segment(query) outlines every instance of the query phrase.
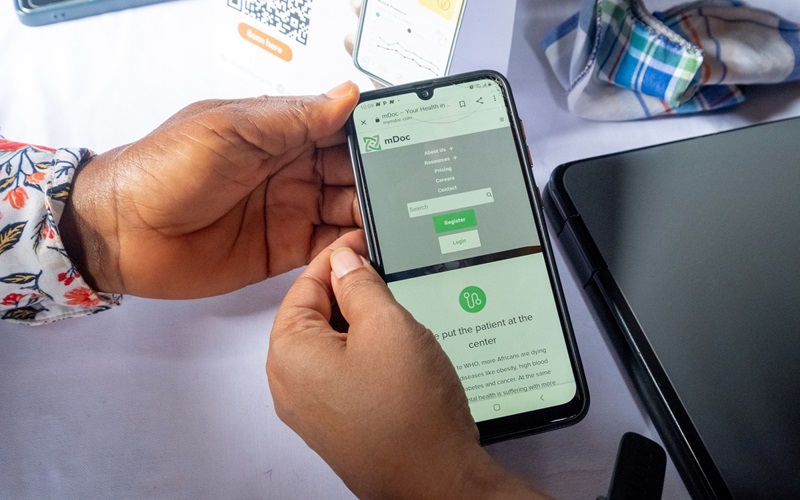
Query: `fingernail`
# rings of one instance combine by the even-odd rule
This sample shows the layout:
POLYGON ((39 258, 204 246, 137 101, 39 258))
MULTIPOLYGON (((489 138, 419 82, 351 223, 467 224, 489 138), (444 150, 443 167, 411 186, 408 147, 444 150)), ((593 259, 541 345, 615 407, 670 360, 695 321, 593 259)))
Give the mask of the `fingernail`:
POLYGON ((353 90, 353 85, 352 81, 348 81, 339 85, 325 93, 324 95, 331 99, 337 100, 343 98, 352 94, 353 90))
POLYGON ((341 278, 353 270, 364 267, 364 263, 361 257, 348 247, 342 247, 333 251, 330 260, 333 273, 337 278, 341 278))

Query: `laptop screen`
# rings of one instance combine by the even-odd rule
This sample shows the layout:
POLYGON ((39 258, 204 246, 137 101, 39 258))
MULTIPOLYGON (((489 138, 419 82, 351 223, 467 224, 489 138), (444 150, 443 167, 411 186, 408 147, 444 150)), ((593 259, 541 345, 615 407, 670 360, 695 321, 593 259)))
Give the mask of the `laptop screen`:
POLYGON ((563 186, 625 300, 623 305, 631 310, 696 430, 734 498, 800 498, 800 274, 800 120, 789 120, 571 164, 563 173, 563 186))

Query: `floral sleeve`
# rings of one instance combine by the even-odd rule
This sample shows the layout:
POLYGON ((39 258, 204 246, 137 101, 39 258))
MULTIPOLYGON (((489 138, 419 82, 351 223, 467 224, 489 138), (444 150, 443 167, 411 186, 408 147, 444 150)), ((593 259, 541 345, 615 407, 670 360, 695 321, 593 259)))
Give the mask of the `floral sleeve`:
POLYGON ((66 254, 59 232, 58 226, 76 169, 91 158, 92 153, 85 149, 53 149, 16 143, 0 138, 0 317, 5 320, 29 324, 42 324, 65 318, 99 312, 119 304, 122 296, 96 292, 88 286, 66 254))

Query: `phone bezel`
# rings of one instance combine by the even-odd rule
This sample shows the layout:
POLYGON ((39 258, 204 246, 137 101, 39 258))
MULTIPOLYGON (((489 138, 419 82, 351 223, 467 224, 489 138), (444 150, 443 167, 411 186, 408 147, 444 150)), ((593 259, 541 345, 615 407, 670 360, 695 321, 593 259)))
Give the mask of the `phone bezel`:
MULTIPOLYGON (((367 7, 370 0, 363 0, 360 11, 358 27, 354 44, 352 57, 355 67, 360 71, 374 80, 385 86, 390 86, 395 85, 395 82, 391 82, 381 76, 374 73, 362 66, 359 61, 359 57, 361 45, 362 31, 366 17, 367 7)), ((450 47, 446 65, 444 69, 444 76, 448 75, 451 67, 462 23, 468 0, 463 0, 457 17, 455 30, 453 34, 453 40, 450 47)))
MULTIPOLYGON (((426 89, 434 92, 439 87, 462 84, 485 79, 492 79, 498 83, 504 95, 511 129, 537 230, 563 332, 565 345, 567 349, 576 385, 576 393, 572 400, 564 404, 509 416, 478 422, 478 427, 482 444, 487 444, 569 425, 580 421, 588 411, 589 395, 579 353, 566 306, 548 236, 540 198, 535 183, 524 137, 509 84, 501 74, 489 69, 366 92, 362 94, 359 103, 407 93, 419 93, 426 89)), ((346 125, 349 147, 355 175, 361 213, 367 240, 370 259, 381 275, 385 276, 364 170, 356 132, 356 125, 352 114, 346 125)))
POLYGON ((24 0, 28 7, 35 9, 46 8, 55 5, 64 3, 70 0, 47 0, 46 3, 39 3, 34 0, 24 0))
POLYGON ((62 0, 41 6, 33 5, 27 0, 15 0, 15 9, 18 17, 23 24, 30 26, 41 26, 95 15, 164 2, 170 0, 62 0))

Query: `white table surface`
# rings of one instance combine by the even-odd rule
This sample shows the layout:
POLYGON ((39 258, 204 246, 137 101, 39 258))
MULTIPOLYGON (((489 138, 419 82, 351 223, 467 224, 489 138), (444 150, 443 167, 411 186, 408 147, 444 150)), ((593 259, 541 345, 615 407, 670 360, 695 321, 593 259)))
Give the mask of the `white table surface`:
MULTIPOLYGON (((314 452, 276 418, 263 371, 272 316, 295 275, 291 273, 222 297, 178 302, 126 298, 123 307, 91 317, 76 319, 38 328, 0 324, 0 498, 349 498, 353 496, 314 452)), ((212 0, 180 1, 40 28, 23 27, 15 18, 10 0, 0 3, 0 134, 12 139, 54 146, 85 146, 101 151, 139 138, 184 105, 203 98, 263 94, 255 80, 236 77, 209 53, 214 49, 202 34, 213 25, 212 0)), ((508 75, 526 128, 540 188, 559 163, 800 114, 800 84, 749 88, 747 103, 729 111, 698 116, 625 123, 586 122, 567 113, 561 89, 545 64, 539 42, 547 31, 578 8, 578 0, 519 0, 508 75)), ((488 451, 509 469, 559 498, 594 498, 607 490, 620 436, 628 430, 659 438, 605 339, 581 289, 556 244, 556 255, 590 390, 591 404, 587 418, 572 427, 490 446, 488 451)), ((751 4, 771 9, 793 20, 800 20, 800 3, 777 0, 753 0, 751 4)), ((687 498, 687 492, 670 461, 663 498, 687 498)), ((648 3, 655 9, 676 3, 661 0, 648 3)))

